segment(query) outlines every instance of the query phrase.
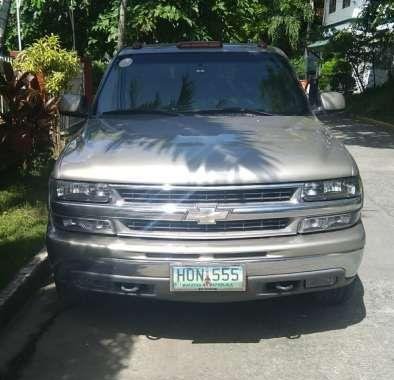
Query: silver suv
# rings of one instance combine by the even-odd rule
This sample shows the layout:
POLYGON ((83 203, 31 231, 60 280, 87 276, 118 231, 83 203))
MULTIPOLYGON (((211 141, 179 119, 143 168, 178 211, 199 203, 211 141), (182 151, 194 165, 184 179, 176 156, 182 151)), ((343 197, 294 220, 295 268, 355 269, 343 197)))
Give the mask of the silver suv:
MULTIPOLYGON (((316 291, 327 302, 342 302, 350 296, 362 257, 365 235, 360 216, 363 200, 362 186, 357 166, 350 154, 315 117, 285 55, 278 49, 263 46, 223 44, 212 42, 147 46, 137 45, 120 51, 110 65, 101 84, 94 104, 79 135, 68 144, 57 163, 50 180, 50 218, 47 237, 47 245, 59 293, 66 300, 72 299, 83 290, 171 300, 210 302, 241 301, 316 291)), ((63 102, 63 112, 74 113, 81 112, 80 101, 70 97, 63 102)), ((338 95, 330 93, 324 98, 323 107, 334 109, 338 95)))

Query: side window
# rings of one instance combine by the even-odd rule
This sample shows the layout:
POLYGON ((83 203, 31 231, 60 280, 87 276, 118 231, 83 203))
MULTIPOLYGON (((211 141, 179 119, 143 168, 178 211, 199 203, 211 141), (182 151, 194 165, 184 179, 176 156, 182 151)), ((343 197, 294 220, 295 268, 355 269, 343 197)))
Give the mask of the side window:
POLYGON ((336 0, 329 0, 329 13, 334 13, 336 10, 336 0))
POLYGON ((342 7, 342 8, 346 8, 350 6, 351 0, 343 0, 342 7))

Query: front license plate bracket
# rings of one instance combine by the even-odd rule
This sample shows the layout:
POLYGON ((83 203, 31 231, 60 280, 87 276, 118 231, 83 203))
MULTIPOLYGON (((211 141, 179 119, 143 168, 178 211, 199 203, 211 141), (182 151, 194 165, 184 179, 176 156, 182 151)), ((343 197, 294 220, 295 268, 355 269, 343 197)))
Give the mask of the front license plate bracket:
POLYGON ((170 289, 172 292, 183 291, 239 291, 246 291, 246 273, 244 265, 223 265, 219 264, 205 265, 183 265, 173 264, 170 268, 170 289))

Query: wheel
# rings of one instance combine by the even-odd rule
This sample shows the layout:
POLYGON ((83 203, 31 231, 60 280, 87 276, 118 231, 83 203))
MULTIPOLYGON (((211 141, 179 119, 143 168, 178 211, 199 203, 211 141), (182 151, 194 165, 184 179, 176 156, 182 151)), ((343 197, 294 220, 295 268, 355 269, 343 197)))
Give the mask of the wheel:
POLYGON ((315 300, 319 303, 323 305, 338 305, 343 304, 350 300, 353 297, 356 281, 352 281, 351 283, 343 287, 322 291, 314 293, 315 300))
POLYGON ((84 297, 82 292, 75 288, 71 287, 66 284, 59 281, 55 279, 55 281, 56 289, 60 303, 63 308, 69 308, 77 305, 81 303, 84 297))

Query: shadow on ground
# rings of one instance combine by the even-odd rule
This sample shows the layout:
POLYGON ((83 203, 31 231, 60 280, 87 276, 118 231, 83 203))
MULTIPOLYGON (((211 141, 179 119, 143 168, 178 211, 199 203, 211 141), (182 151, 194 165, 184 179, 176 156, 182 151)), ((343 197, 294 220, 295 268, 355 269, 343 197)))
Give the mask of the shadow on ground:
POLYGON ((358 121, 342 113, 334 113, 332 114, 319 115, 319 119, 328 126, 335 137, 342 141, 346 145, 353 145, 357 146, 377 148, 394 149, 394 128, 387 126, 387 127, 362 121, 358 121))
POLYGON ((125 332, 129 335, 143 335, 153 339, 169 338, 190 340, 194 343, 222 343, 226 342, 247 343, 256 343, 262 340, 283 337, 295 339, 305 334, 346 328, 363 320, 367 316, 363 300, 364 291, 362 283, 358 278, 355 293, 350 302, 342 306, 323 306, 313 301, 312 295, 307 295, 254 302, 225 304, 210 304, 163 302, 127 299, 120 297, 95 296, 90 298, 88 306, 77 308, 67 312, 78 318, 81 323, 98 323, 109 324, 118 326, 120 332, 125 332))
POLYGON ((343 329, 360 322, 365 318, 366 312, 363 300, 364 290, 361 280, 357 280, 354 297, 346 304, 341 306, 323 306, 313 302, 313 298, 308 295, 254 302, 226 304, 200 304, 151 301, 126 297, 114 297, 98 295, 89 296, 80 306, 54 312, 57 301, 54 286, 47 287, 42 296, 43 309, 48 309, 52 316, 30 340, 18 357, 13 360, 6 374, 0 376, 0 380, 33 379, 63 379, 72 380, 89 379, 112 380, 123 370, 129 368, 138 340, 145 337, 153 344, 161 339, 180 340, 187 340, 194 344, 239 343, 261 343, 265 340, 276 338, 298 339, 307 334, 343 329))

